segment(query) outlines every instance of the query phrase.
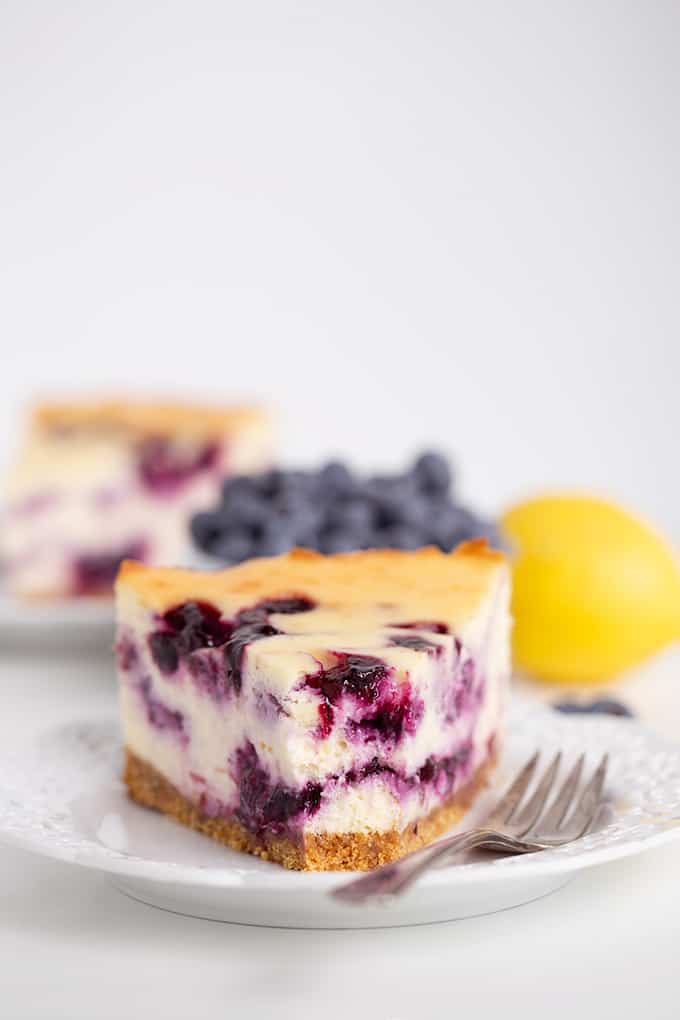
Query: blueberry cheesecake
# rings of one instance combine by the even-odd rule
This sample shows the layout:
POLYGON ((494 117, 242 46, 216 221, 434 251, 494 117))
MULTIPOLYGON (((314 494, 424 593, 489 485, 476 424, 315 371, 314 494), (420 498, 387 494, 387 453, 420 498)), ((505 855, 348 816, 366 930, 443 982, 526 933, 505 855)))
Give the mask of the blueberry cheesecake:
POLYGON ((499 749, 509 668, 509 574, 504 556, 479 539, 446 554, 437 549, 364 551, 330 555, 298 549, 276 558, 260 558, 216 573, 122 564, 117 583, 117 655, 125 755, 124 780, 132 798, 230 846, 299 870, 370 869, 431 841, 459 820, 487 779, 499 749))
POLYGON ((2 527, 0 533, 0 560, 9 588, 27 597, 62 597, 111 593, 118 565, 125 557, 152 562, 178 562, 185 548, 189 517, 216 497, 224 474, 263 469, 270 461, 270 428, 266 417, 259 409, 247 407, 222 408, 200 405, 109 400, 96 402, 42 403, 34 408, 22 448, 5 484, 2 527))

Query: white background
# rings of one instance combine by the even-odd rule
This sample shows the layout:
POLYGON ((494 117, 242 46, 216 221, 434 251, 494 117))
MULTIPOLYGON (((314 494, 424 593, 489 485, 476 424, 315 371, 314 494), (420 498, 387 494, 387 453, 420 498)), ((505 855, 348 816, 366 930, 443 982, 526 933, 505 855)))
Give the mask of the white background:
MULTIPOLYGON (((592 487, 629 503, 680 538, 678 485, 679 255, 680 8, 675 0, 567 2, 292 2, 65 2, 6 0, 0 7, 0 460, 16 438, 16 413, 32 393, 96 388, 263 398, 279 411, 284 458, 300 463, 338 452, 363 465, 401 465, 420 445, 440 445, 457 457, 463 492, 487 511, 548 485, 592 487)), ((240 1017, 404 1020, 408 1017, 676 1018, 680 864, 672 847, 592 872, 550 899, 498 916, 427 928, 363 933, 309 933, 240 929, 166 915, 122 898, 94 874, 0 849, 0 1015, 4 1020, 240 1017)), ((28 740, 37 727, 116 709, 109 661, 42 659, 4 649, 1 661, 0 742, 28 740)), ((672 655, 650 681, 665 706, 649 720, 677 728, 677 659, 672 655)))
POLYGON ((680 9, 675 2, 353 2, 42 2, 5 0, 0 19, 0 335, 3 348, 0 458, 15 438, 17 408, 34 392, 110 387, 263 398, 279 411, 284 459, 300 463, 338 452, 363 465, 401 465, 422 443, 442 446, 458 458, 463 492, 488 512, 546 485, 590 487, 624 500, 680 537, 680 501, 677 496, 679 215, 680 9))

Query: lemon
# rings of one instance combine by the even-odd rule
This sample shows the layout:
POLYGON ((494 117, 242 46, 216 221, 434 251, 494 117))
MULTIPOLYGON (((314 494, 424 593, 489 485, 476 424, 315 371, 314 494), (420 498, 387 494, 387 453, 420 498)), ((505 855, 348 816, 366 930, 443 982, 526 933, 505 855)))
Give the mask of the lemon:
POLYGON ((649 525, 626 510, 604 499, 565 493, 559 493, 522 502, 505 513, 500 523, 514 550, 513 577, 514 648, 515 662, 523 670, 545 680, 583 682, 606 680, 631 667, 680 636, 680 567, 671 546, 649 525))

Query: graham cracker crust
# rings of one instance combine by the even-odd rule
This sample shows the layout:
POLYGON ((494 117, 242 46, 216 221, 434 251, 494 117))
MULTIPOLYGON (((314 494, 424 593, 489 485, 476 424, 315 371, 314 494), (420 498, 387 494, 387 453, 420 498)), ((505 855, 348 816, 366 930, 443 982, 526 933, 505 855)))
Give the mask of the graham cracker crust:
POLYGON ((476 771, 469 782, 442 805, 402 832, 391 830, 387 832, 304 834, 298 842, 289 836, 272 834, 254 835, 234 818, 211 818, 205 815, 147 762, 126 748, 123 778, 131 798, 141 804, 155 809, 233 849, 249 853, 280 864, 289 869, 313 871, 340 870, 368 870, 397 859, 412 851, 433 841, 457 823, 469 808, 476 796, 487 783, 496 762, 495 753, 476 771))

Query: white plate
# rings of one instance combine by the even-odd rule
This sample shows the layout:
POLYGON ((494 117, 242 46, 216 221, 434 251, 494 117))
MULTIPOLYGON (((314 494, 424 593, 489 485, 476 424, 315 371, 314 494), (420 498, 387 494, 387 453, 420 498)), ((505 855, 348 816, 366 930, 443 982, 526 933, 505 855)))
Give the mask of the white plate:
POLYGON ((0 585, 0 632, 5 635, 10 633, 13 639, 48 639, 69 640, 75 638, 109 636, 113 634, 114 617, 113 600, 108 598, 76 598, 57 601, 36 601, 22 600, 13 596, 0 585))
POLYGON ((431 872, 412 891, 392 904, 358 907, 335 902, 327 894, 343 875, 296 873, 225 848, 127 800, 119 780, 120 754, 118 727, 114 720, 73 724, 44 734, 32 749, 0 757, 0 839, 35 852, 105 872, 121 891, 152 905, 195 916, 242 923, 298 927, 374 927, 441 921, 499 910, 542 896, 562 886, 579 870, 639 852, 680 836, 680 748, 655 736, 634 721, 598 717, 568 717, 516 696, 511 706, 506 750, 490 798, 537 745, 548 753, 561 746, 568 764, 584 749, 591 769, 605 749, 610 752, 610 775, 607 788, 611 809, 606 826, 569 846, 529 856, 512 858, 484 857, 431 872))
POLYGON ((104 597, 98 598, 76 598, 57 601, 31 601, 18 599, 0 589, 0 626, 10 628, 22 628, 59 629, 65 627, 111 626, 114 616, 112 600, 104 597))

